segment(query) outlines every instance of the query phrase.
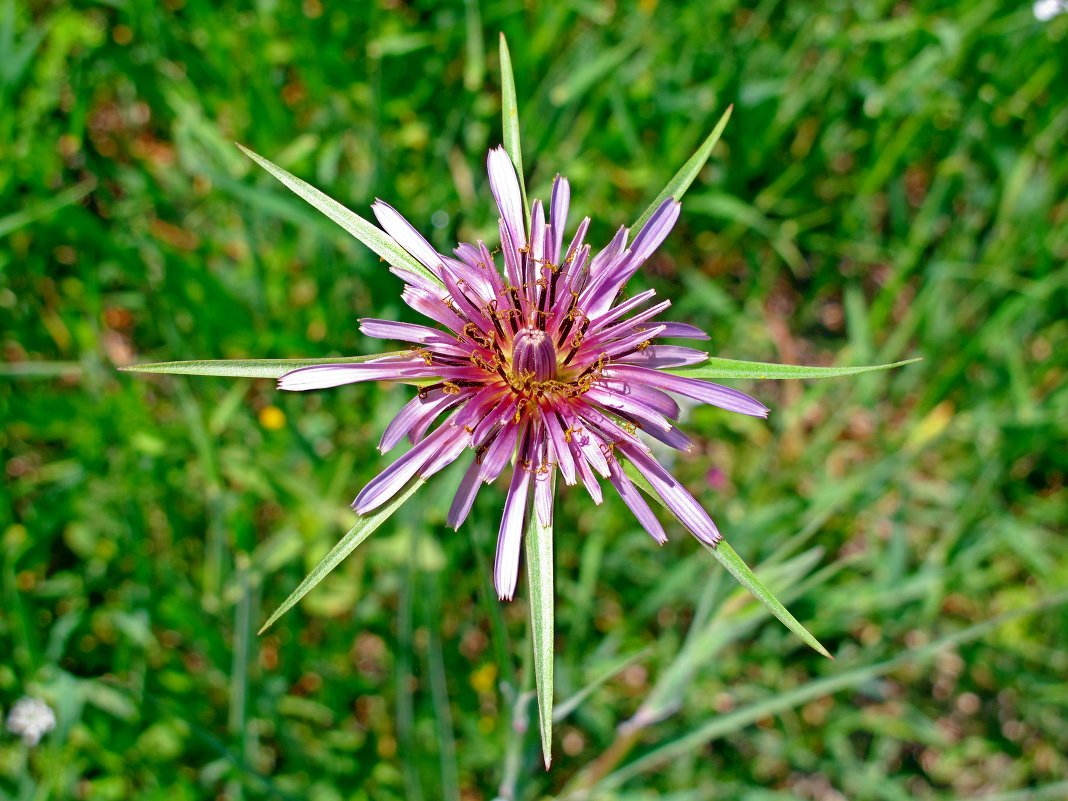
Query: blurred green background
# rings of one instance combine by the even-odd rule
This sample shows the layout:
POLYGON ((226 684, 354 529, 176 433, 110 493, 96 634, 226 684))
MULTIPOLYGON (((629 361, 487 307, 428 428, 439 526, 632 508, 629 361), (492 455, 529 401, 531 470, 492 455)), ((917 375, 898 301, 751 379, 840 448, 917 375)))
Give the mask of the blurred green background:
POLYGON ((1057 594, 1068 582, 1065 552, 1068 298, 1068 14, 1039 23, 1026 2, 755 3, 582 0, 568 4, 497 2, 240 3, 199 0, 51 3, 4 0, 0 7, 0 405, 3 489, 0 493, 0 710, 30 693, 55 707, 59 726, 34 750, 0 733, 0 797, 24 799, 491 799, 495 796, 646 799, 1059 799, 1068 797, 1068 618, 1057 594), (686 421, 700 448, 673 464, 741 554, 838 659, 822 660, 766 615, 677 525, 667 547, 655 548, 615 497, 597 509, 581 491, 564 491, 557 513, 557 697, 561 704, 552 773, 542 771, 536 736, 512 716, 524 645, 525 600, 498 605, 488 578, 503 488, 484 489, 470 523, 455 534, 443 522, 459 473, 441 475, 264 637, 253 632, 351 523, 348 501, 390 459, 374 450, 382 428, 411 390, 370 384, 303 396, 275 393, 272 382, 122 375, 117 366, 166 359, 356 355, 386 347, 357 333, 356 316, 405 317, 397 282, 368 251, 255 168, 231 144, 238 139, 364 214, 375 195, 394 203, 443 250, 496 227, 482 163, 501 138, 497 32, 508 34, 517 80, 529 188, 543 198, 556 171, 571 178, 575 213, 593 215, 592 242, 634 219, 733 102, 736 112, 667 243, 636 282, 675 299, 672 315, 712 332, 711 352, 739 359, 851 365, 923 356, 926 361, 897 371, 828 382, 742 384, 774 410, 766 423, 700 407, 686 421), (1044 602, 1047 606, 976 629, 976 624, 1044 602))

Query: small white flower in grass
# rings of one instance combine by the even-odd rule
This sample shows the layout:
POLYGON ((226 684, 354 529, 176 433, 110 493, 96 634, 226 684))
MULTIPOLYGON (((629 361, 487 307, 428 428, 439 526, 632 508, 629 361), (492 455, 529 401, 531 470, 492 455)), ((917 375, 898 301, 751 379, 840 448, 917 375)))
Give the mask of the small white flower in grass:
POLYGON ((1060 14, 1068 12, 1068 2, 1065 0, 1037 0, 1033 5, 1033 13, 1036 19, 1042 22, 1046 22, 1051 20, 1060 14))
POLYGON ((24 744, 30 747, 36 746, 45 734, 53 730, 56 724, 55 714, 46 702, 37 698, 23 697, 12 707, 7 719, 7 730, 13 734, 20 736, 24 744))

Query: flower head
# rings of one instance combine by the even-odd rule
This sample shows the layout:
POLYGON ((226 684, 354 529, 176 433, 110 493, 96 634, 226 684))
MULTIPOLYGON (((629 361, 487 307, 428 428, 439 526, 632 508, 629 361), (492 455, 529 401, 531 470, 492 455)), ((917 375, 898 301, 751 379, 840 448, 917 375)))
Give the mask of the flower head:
POLYGON ((708 338, 692 325, 660 320, 671 301, 655 302, 653 289, 621 301, 624 285, 663 242, 679 217, 680 203, 667 198, 632 240, 623 226, 607 246, 594 254, 585 240, 590 218, 583 219, 565 247, 570 188, 566 178, 556 177, 547 209, 535 200, 528 221, 515 168, 503 148, 495 148, 488 156, 489 181, 499 212, 500 247, 492 250, 483 242, 458 245, 453 258, 442 255, 395 209, 378 199, 372 209, 388 236, 429 270, 431 277, 392 265, 391 269, 407 283, 401 295, 409 306, 436 323, 437 327, 362 318, 360 328, 368 336, 410 343, 410 353, 358 363, 328 364, 294 370, 278 380, 281 390, 311 390, 364 381, 406 379, 422 387, 386 428, 379 447, 384 453, 407 437, 414 446, 362 489, 352 506, 361 515, 386 504, 415 477, 428 478, 470 450, 473 454, 448 515, 449 525, 460 527, 481 485, 492 482, 513 465, 498 537, 494 579, 499 598, 510 599, 515 591, 524 520, 532 513, 547 527, 552 520, 554 471, 570 486, 581 482, 597 504, 603 499, 599 479, 607 479, 657 543, 667 540, 662 526, 622 468, 621 459, 630 462, 694 536, 712 546, 721 538, 709 515, 657 460, 638 432, 682 451, 692 442, 674 425, 680 411, 672 393, 750 416, 767 417, 767 408, 743 392, 662 371, 705 361, 706 353, 660 340, 708 338))
POLYGON ((56 720, 54 712, 45 701, 30 697, 23 697, 13 705, 9 713, 6 724, 8 731, 21 737, 24 744, 30 747, 36 746, 43 736, 55 728, 56 720))

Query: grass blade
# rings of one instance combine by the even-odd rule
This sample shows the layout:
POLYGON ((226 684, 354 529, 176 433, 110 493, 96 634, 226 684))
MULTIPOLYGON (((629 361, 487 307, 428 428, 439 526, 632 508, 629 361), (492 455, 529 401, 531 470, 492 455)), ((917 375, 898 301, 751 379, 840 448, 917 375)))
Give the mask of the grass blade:
POLYGON ((733 108, 733 103, 727 109, 713 130, 698 149, 667 184, 632 227, 631 231, 640 231, 659 206, 670 196, 679 202, 687 190, 706 163, 712 151, 719 140, 730 118, 733 108))
POLYGON ((1014 610, 974 625, 922 647, 911 650, 885 661, 861 666, 813 681, 791 690, 751 704, 724 715, 717 717, 688 734, 658 747, 606 777, 597 789, 604 790, 616 787, 633 777, 697 749, 727 734, 737 731, 762 719, 802 705, 819 698, 863 684, 907 664, 923 661, 950 647, 977 639, 1013 619, 1068 603, 1068 593, 1060 593, 1029 607, 1014 610))
POLYGON ((368 515, 360 516, 357 522, 335 546, 305 578, 259 630, 258 634, 262 634, 329 574, 333 569, 409 499, 425 482, 417 477, 389 503, 368 515))
MULTIPOLYGON (((553 718, 554 619, 553 556, 553 525, 542 526, 535 511, 531 510, 525 538, 526 563, 528 575, 534 671, 537 697, 543 758, 547 771, 551 763, 551 741, 553 718)), ((555 477, 543 478, 552 483, 550 491, 555 492, 555 477)))
POLYGON ((297 195, 351 234, 388 263, 395 267, 416 273, 437 283, 441 283, 432 273, 379 228, 314 187, 240 144, 238 148, 297 195))
MULTIPOLYGON (((715 548, 705 545, 706 549, 730 572, 732 576, 771 612, 774 616, 803 641, 823 656, 833 659, 829 652, 818 641, 785 607, 761 582, 727 542, 721 541, 715 548)), ((625 462, 623 466, 629 478, 652 498, 668 509, 659 494, 629 462, 625 462)))
POLYGON ((92 191, 96 185, 96 180, 89 179, 59 192, 49 199, 28 206, 10 214, 0 217, 0 238, 30 224, 49 217, 67 206, 77 203, 92 191))
POLYGON ((631 666, 650 656, 652 652, 652 648, 646 648, 621 659, 567 699, 556 706, 553 712, 553 723, 560 723, 570 715, 590 696, 598 689, 610 680, 631 666))
POLYGON ((520 139, 520 129, 514 76, 510 54, 506 39, 503 32, 500 35, 500 58, 502 93, 502 117, 503 145, 517 171, 528 229, 530 224, 530 206, 527 200, 520 139))
POLYGON ((842 377, 891 369, 921 361, 923 358, 915 358, 888 364, 845 367, 826 367, 778 364, 736 360, 714 357, 709 357, 708 361, 696 366, 668 370, 671 374, 698 379, 716 379, 733 378, 756 379, 808 379, 842 377))
POLYGON ((405 350, 367 356, 300 359, 258 359, 177 361, 134 365, 118 368, 123 372, 230 377, 235 378, 279 378, 286 373, 299 368, 324 364, 359 363, 379 358, 406 355, 405 350))
POLYGON ((471 92, 477 92, 483 85, 485 70, 485 56, 483 42, 483 32, 479 4, 479 0, 465 0, 466 46, 464 69, 464 88, 471 92))
POLYGON ((8 362, 0 364, 0 378, 79 378, 83 373, 84 369, 81 363, 69 361, 27 361, 25 362, 8 362))

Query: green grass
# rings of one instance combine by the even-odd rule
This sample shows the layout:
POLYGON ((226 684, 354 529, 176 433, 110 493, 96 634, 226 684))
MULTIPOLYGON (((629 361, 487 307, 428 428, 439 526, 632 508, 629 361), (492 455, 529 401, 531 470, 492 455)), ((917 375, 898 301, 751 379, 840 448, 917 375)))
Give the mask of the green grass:
POLYGON ((28 692, 50 700, 60 725, 34 752, 0 733, 0 798, 493 799, 505 777, 517 796, 663 799, 1061 798, 1068 766, 1068 618, 1056 595, 1068 582, 1062 539, 1066 517, 1068 198, 1068 16, 1038 24, 1028 7, 995 2, 890 4, 580 3, 259 4, 183 2, 45 6, 0 0, 0 450, 0 708, 28 692), (799 643, 679 528, 657 549, 615 498, 596 508, 581 492, 564 493, 555 523, 557 703, 601 680, 556 726, 553 772, 542 771, 534 704, 515 702, 525 644, 525 580, 514 603, 498 605, 488 577, 503 488, 484 491, 467 527, 454 534, 443 522, 459 473, 438 476, 261 638, 254 632, 353 523, 347 502, 389 460, 374 449, 382 428, 413 390, 365 385, 309 395, 279 395, 269 380, 119 374, 132 361, 360 356, 381 348, 358 334, 355 317, 409 315, 380 260, 280 186, 232 146, 237 140, 365 215, 375 195, 391 201, 442 248, 493 230, 485 151, 502 141, 496 41, 507 33, 516 80, 528 194, 544 198, 557 171, 571 178, 576 213, 594 215, 593 242, 639 216, 733 102, 731 124, 685 198, 679 227, 636 283, 674 297, 673 316, 710 330, 714 354, 733 359, 845 366, 924 358, 896 371, 809 382, 739 382, 773 409, 767 422, 696 408, 686 423, 700 450, 674 463, 740 554, 837 659, 829 663, 799 643), (973 625, 1047 601, 1047 606, 975 630, 973 625), (513 711, 529 720, 525 737, 512 734, 513 711))

